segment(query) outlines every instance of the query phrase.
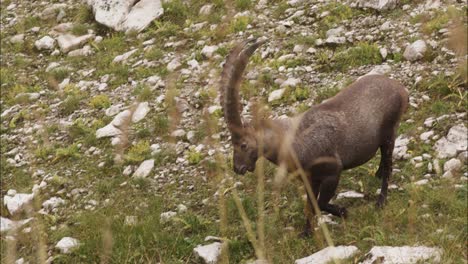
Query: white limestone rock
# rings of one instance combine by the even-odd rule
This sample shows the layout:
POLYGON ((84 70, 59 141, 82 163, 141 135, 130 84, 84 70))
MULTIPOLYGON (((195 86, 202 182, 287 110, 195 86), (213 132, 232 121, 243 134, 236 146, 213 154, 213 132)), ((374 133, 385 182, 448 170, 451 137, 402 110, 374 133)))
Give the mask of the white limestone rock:
POLYGON ((55 248, 59 249, 62 252, 60 253, 66 254, 70 252, 75 248, 79 246, 79 242, 77 239, 70 237, 64 237, 56 244, 55 248))
POLYGON ((117 128, 111 124, 109 124, 104 127, 97 130, 96 133, 96 138, 111 137, 117 136, 122 134, 122 131, 117 128))
POLYGON ((23 44, 24 42, 24 34, 17 34, 10 38, 10 43, 15 44, 23 44))
POLYGON ((113 61, 114 63, 125 62, 129 57, 135 53, 138 49, 135 49, 131 50, 121 55, 116 56, 113 61))
POLYGON ((162 223, 166 223, 171 220, 171 219, 177 215, 177 213, 172 211, 167 211, 169 212, 164 212, 160 214, 160 222, 162 223))
POLYGON ((429 131, 425 132, 420 135, 420 139, 424 141, 429 140, 429 138, 433 136, 434 135, 434 131, 430 130, 432 131, 429 131))
POLYGON ((89 45, 85 45, 83 48, 74 50, 69 52, 68 55, 70 57, 85 56, 89 56, 93 54, 93 51, 89 45))
POLYGON ((6 232, 19 228, 24 225, 31 221, 34 218, 23 219, 25 220, 14 221, 7 218, 1 217, 0 218, 0 232, 6 232))
POLYGON ((462 163, 459 159, 455 158, 452 158, 444 164, 444 170, 445 172, 449 171, 454 172, 458 171, 462 168, 463 164, 462 163))
POLYGON ((426 44, 424 40, 418 40, 407 46, 404 52, 403 56, 404 56, 406 60, 411 61, 415 61, 421 59, 424 55, 425 51, 426 53, 427 48, 426 44))
POLYGON ((66 53, 74 49, 76 49, 80 47, 84 44, 89 40, 94 38, 94 34, 89 34, 80 36, 76 36, 71 34, 62 34, 64 35, 60 35, 57 39, 58 44, 62 52, 66 53))
POLYGON ((460 124, 452 127, 449 131, 447 137, 443 137, 439 139, 436 143, 434 147, 438 158, 451 158, 456 156, 458 152, 466 151, 467 147, 468 135, 467 136, 468 131, 464 124, 460 124))
POLYGON ((136 171, 134 172, 133 177, 138 178, 144 178, 148 176, 152 170, 154 166, 154 159, 149 159, 151 160, 146 160, 142 162, 136 171))
POLYGON ((132 116, 132 122, 136 123, 142 120, 143 120, 146 115, 150 110, 148 102, 143 102, 139 103, 132 116))
POLYGON ((335 260, 341 260, 349 258, 353 256, 359 252, 358 248, 354 246, 338 246, 334 247, 328 247, 321 250, 317 252, 312 255, 295 261, 295 264, 326 264, 332 262, 335 260))
POLYGON ((442 255, 442 250, 438 248, 434 248, 422 246, 413 247, 409 246, 396 247, 386 246, 375 246, 367 253, 366 258, 361 264, 371 264, 375 263, 386 264, 403 264, 422 263, 421 260, 425 263, 432 260, 431 264, 432 263, 439 263, 442 255))
POLYGON ((30 203, 33 199, 34 198, 34 194, 33 193, 29 194, 12 192, 8 192, 6 196, 4 196, 4 204, 12 215, 22 210, 26 204, 30 203))
POLYGON ((425 185, 429 183, 429 180, 427 179, 424 179, 414 182, 414 185, 416 185, 420 186, 425 185))
POLYGON ((111 106, 107 109, 105 111, 106 116, 113 116, 119 113, 121 108, 120 109, 120 105, 113 105, 111 106))
POLYGON ((111 123, 112 125, 116 127, 120 127, 125 124, 129 122, 132 117, 132 112, 129 110, 124 110, 115 116, 111 123))
POLYGON ((330 44, 342 44, 346 43, 346 38, 344 37, 330 36, 332 37, 328 37, 325 41, 325 43, 330 44))
POLYGON ((268 102, 271 102, 276 101, 282 98, 284 94, 285 90, 285 88, 281 88, 283 89, 278 89, 271 92, 268 98, 268 102))
POLYGON ((291 87, 295 87, 302 82, 301 81, 301 80, 297 78, 289 77, 291 78, 289 78, 280 85, 280 88, 291 87))
POLYGON ((162 5, 160 0, 143 0, 139 1, 133 0, 87 0, 88 5, 92 7, 95 18, 97 22, 118 31, 130 32, 135 31, 139 32, 146 28, 153 20, 161 16, 164 12, 162 5))
POLYGON ((364 198, 364 194, 354 191, 348 191, 340 193, 337 195, 337 199, 348 198, 364 198))
POLYGON ((35 47, 39 50, 52 50, 55 46, 55 40, 49 36, 45 36, 35 42, 35 47))
POLYGON ((171 136, 176 138, 181 139, 185 138, 186 134, 185 130, 181 129, 178 129, 174 131, 171 134, 171 136))
POLYGON ((141 0, 136 3, 131 9, 124 21, 122 23, 122 31, 128 32, 133 31, 139 32, 146 28, 153 20, 163 15, 164 11, 162 7, 161 1, 157 0, 141 0))
POLYGON ((395 141, 395 144, 393 153, 393 157, 398 160, 402 159, 406 159, 409 158, 409 154, 407 153, 408 149, 407 145, 409 144, 410 138, 404 135, 400 135, 395 141))
POLYGON ((391 71, 392 70, 391 66, 384 64, 385 65, 380 65, 376 66, 369 72, 365 74, 365 75, 358 78, 359 79, 365 76, 372 75, 388 75, 391 71))
POLYGON ((221 254, 222 247, 222 243, 218 242, 214 242, 214 243, 206 245, 199 245, 195 247, 193 251, 195 256, 199 257, 200 258, 207 264, 216 264, 218 261, 218 259, 221 254))
POLYGON ((214 45, 212 46, 204 46, 204 47, 201 51, 201 53, 204 57, 208 58, 212 58, 214 54, 218 49, 218 46, 214 45))
POLYGON ((398 0, 358 0, 358 3, 357 3, 359 7, 371 8, 374 9, 381 11, 382 10, 387 10, 395 8, 398 2, 398 0))
POLYGON ((178 58, 175 58, 169 62, 167 66, 167 70, 171 72, 175 71, 177 69, 182 66, 182 65, 179 60, 178 58))
POLYGON ((45 201, 44 201, 42 205, 44 209, 48 211, 52 211, 56 208, 60 206, 65 204, 66 202, 62 198, 58 197, 53 197, 49 199, 45 201))

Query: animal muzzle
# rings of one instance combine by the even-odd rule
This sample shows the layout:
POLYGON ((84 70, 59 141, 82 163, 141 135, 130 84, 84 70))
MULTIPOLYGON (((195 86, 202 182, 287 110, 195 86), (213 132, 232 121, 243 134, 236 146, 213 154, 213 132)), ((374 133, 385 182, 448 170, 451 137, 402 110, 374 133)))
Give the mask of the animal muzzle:
POLYGON ((233 168, 235 173, 238 174, 243 175, 247 172, 247 168, 248 169, 246 165, 242 165, 240 166, 234 166, 234 168, 233 168))

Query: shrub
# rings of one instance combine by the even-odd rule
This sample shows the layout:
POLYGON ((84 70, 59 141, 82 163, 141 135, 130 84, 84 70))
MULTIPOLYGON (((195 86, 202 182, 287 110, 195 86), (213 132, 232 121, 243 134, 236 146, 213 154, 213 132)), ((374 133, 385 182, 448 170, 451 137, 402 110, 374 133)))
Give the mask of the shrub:
POLYGON ((103 94, 99 95, 98 95, 92 98, 89 103, 91 107, 95 108, 96 109, 102 109, 110 107, 111 103, 109 98, 107 95, 103 94))

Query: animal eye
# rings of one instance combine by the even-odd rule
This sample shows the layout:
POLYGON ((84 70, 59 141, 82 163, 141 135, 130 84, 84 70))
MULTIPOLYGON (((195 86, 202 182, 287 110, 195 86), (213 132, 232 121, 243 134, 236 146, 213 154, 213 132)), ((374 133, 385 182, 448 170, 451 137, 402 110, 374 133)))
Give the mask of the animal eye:
POLYGON ((246 143, 242 143, 241 146, 241 150, 246 150, 247 148, 247 144, 246 143))

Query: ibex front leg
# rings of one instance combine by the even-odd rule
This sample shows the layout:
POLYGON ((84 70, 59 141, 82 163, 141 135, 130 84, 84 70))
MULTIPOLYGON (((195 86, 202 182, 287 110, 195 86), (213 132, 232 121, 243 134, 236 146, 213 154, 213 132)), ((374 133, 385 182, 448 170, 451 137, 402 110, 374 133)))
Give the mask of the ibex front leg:
MULTIPOLYGON (((346 217, 347 213, 345 208, 342 208, 335 205, 329 204, 329 202, 334 195, 337 187, 341 170, 341 163, 336 158, 330 157, 318 158, 307 170, 309 173, 308 182, 304 184, 310 184, 311 189, 321 211, 325 211, 339 217, 346 217)), ((301 236, 306 236, 310 234, 311 230, 310 213, 307 212, 310 211, 314 212, 310 195, 307 195, 308 200, 306 206, 306 226, 301 236)))

